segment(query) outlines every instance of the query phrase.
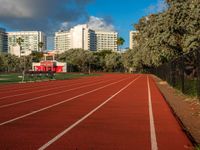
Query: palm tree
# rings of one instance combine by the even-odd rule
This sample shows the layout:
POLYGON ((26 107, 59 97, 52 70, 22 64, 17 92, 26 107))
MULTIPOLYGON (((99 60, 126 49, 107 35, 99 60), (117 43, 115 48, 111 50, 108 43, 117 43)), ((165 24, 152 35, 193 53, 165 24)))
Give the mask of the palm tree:
POLYGON ((20 46, 20 56, 21 58, 21 53, 22 47, 21 46, 24 41, 25 40, 20 37, 16 39, 17 44, 20 46))
POLYGON ((43 48, 44 44, 43 42, 39 42, 38 45, 39 49, 40 47, 40 52, 42 48, 43 48))
POLYGON ((118 37, 120 38, 117 38, 117 42, 116 42, 119 47, 123 45, 125 41, 122 37, 118 37))

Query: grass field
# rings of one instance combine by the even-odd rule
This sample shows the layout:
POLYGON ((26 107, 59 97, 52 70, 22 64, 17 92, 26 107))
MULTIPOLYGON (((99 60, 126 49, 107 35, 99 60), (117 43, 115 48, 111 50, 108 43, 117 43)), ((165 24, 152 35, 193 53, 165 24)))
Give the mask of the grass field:
MULTIPOLYGON (((78 78, 88 76, 97 76, 97 74, 92 74, 76 73, 56 73, 54 77, 50 77, 46 75, 40 75, 36 76, 26 75, 24 81, 26 82, 34 81, 38 81, 55 80, 62 80, 67 79, 78 78)), ((4 74, 0 74, 0 84, 4 84, 11 83, 21 82, 22 80, 22 74, 20 73, 2 73, 4 74)))

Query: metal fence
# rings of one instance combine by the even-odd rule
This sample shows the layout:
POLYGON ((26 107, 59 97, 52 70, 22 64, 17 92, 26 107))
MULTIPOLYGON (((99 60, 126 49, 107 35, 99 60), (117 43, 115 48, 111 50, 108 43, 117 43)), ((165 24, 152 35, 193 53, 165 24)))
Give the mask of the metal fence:
POLYGON ((162 65, 157 68, 154 68, 151 72, 156 75, 162 79, 166 81, 171 85, 177 89, 179 89, 183 93, 187 95, 197 97, 200 99, 200 49, 196 50, 195 50, 183 55, 175 59, 168 63, 162 65))

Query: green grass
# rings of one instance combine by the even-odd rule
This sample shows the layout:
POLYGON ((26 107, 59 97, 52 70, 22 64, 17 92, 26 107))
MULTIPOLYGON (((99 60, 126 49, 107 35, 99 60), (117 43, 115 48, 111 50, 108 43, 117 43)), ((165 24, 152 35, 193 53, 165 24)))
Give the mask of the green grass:
POLYGON ((200 150, 200 145, 199 145, 195 147, 195 150, 200 150))
POLYGON ((10 73, 8 74, 0 74, 0 84, 7 83, 19 82, 23 79, 17 76, 19 76, 23 75, 19 73, 10 73))
MULTIPOLYGON (((27 75, 25 76, 25 80, 23 81, 27 82, 34 81, 32 82, 39 81, 53 80, 51 79, 56 80, 60 80, 71 79, 83 77, 90 76, 96 76, 100 74, 92 74, 76 73, 57 73, 56 72, 55 77, 49 77, 45 75, 33 75, 35 76, 27 75)), ((4 84, 13 83, 21 82, 22 80, 22 74, 20 73, 3 73, 5 74, 0 74, 0 84, 4 84)))
POLYGON ((83 77, 92 76, 96 76, 100 74, 91 74, 77 73, 66 73, 68 74, 64 73, 58 73, 56 74, 55 75, 55 79, 58 80, 70 79, 83 77))
MULTIPOLYGON (((188 95, 192 97, 196 97, 197 95, 197 80, 185 79, 184 82, 185 82, 184 85, 184 94, 188 95)), ((181 81, 180 80, 176 82, 175 87, 177 89, 181 91, 181 81)))

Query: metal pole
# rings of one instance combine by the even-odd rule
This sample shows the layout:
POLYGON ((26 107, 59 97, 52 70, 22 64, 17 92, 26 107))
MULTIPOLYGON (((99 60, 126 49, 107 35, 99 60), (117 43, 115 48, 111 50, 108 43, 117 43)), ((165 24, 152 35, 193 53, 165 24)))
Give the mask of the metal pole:
POLYGON ((172 86, 175 87, 176 81, 176 76, 175 78, 176 74, 176 63, 174 60, 172 63, 171 61, 171 66, 170 71, 171 69, 171 75, 170 73, 171 78, 170 78, 172 86))
POLYGON ((25 56, 22 57, 24 57, 23 61, 24 59, 24 66, 23 73, 22 82, 24 82, 25 74, 25 70, 26 66, 25 61, 25 56))
POLYGON ((200 49, 197 49, 196 52, 196 64, 197 78, 196 84, 197 92, 197 96, 200 101, 200 49))
POLYGON ((185 70, 184 63, 184 56, 181 56, 181 69, 180 67, 181 71, 180 69, 181 75, 181 90, 183 94, 185 91, 184 75, 185 70))

